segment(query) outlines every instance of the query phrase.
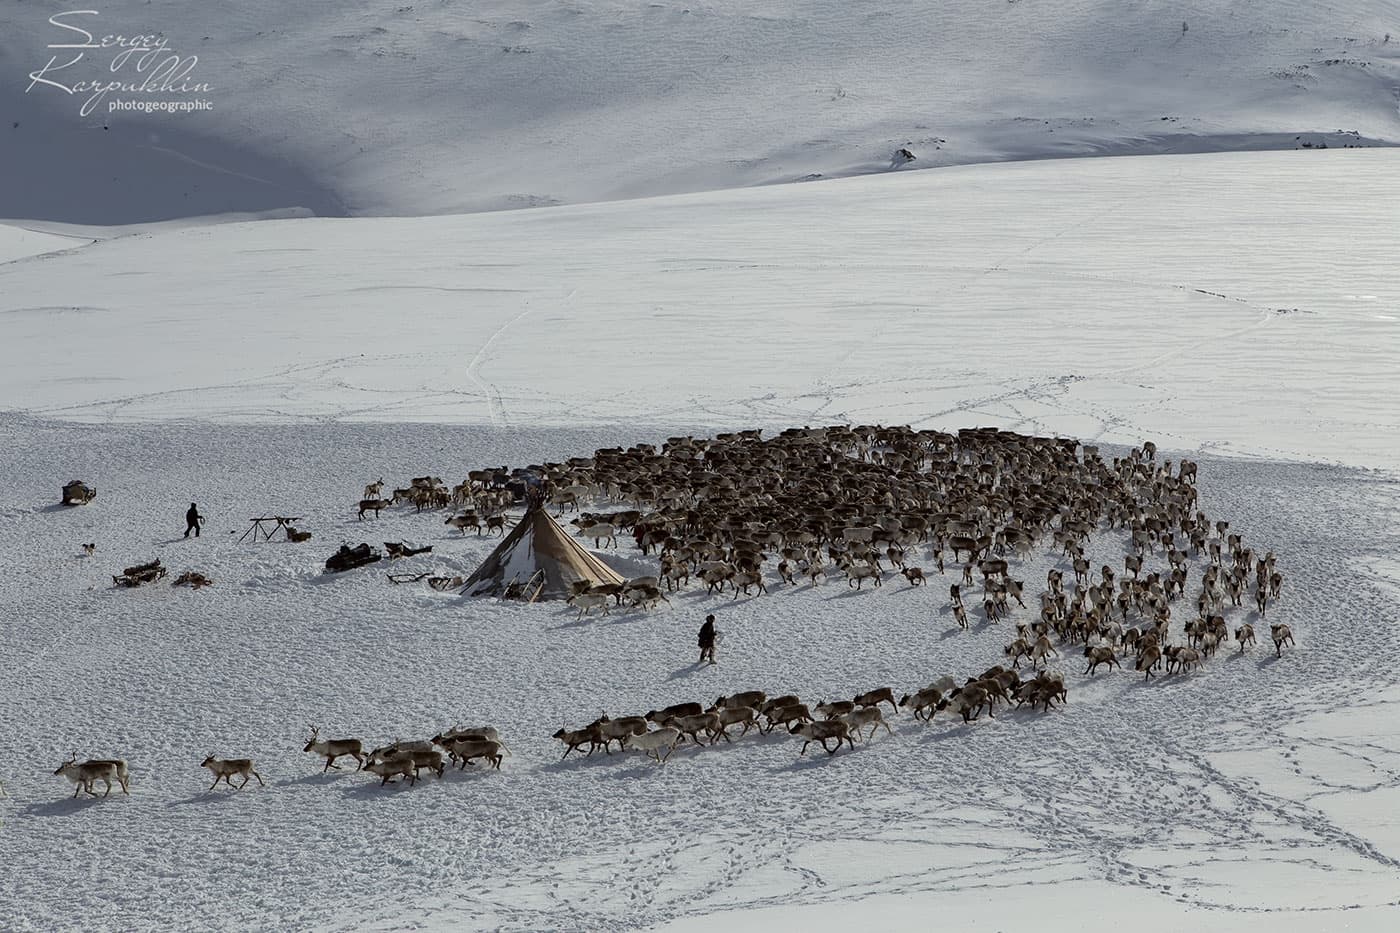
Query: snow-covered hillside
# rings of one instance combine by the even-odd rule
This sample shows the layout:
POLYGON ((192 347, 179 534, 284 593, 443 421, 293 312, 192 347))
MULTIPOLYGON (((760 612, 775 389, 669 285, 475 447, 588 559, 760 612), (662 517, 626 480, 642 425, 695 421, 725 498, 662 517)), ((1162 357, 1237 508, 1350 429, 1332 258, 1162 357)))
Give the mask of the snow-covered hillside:
POLYGON ((783 427, 836 419, 939 427, 977 422, 1131 444, 1150 437, 1183 449, 1400 467, 1392 375, 1400 369, 1400 292, 1392 261, 1400 252, 1400 154, 1386 149, 1075 160, 962 167, 936 172, 538 210, 429 219, 291 220, 144 233, 0 265, 0 396, 6 407, 45 417, 131 421, 175 419, 426 421, 524 426, 642 422, 783 427))
POLYGON ((0 187, 0 216, 91 223, 127 223, 206 214, 302 206, 320 215, 445 213, 600 200, 888 171, 895 151, 908 146, 917 160, 902 169, 1049 156, 1386 143, 1400 141, 1400 25, 1391 2, 1192 2, 1097 0, 951 0, 934 4, 816 0, 489 0, 377 0, 339 5, 256 0, 212 6, 171 0, 110 0, 93 16, 71 15, 65 2, 7 2, 0 9, 0 160, 11 183, 0 187), (162 33, 169 52, 198 57, 171 92, 105 94, 89 117, 78 116, 85 98, 27 78, 35 70, 55 85, 95 79, 141 82, 136 54, 109 70, 120 49, 77 50, 84 60, 60 69, 75 51, 47 47, 84 41, 77 28, 100 36, 162 33), (108 112, 115 99, 204 101, 214 109, 190 113, 108 112))

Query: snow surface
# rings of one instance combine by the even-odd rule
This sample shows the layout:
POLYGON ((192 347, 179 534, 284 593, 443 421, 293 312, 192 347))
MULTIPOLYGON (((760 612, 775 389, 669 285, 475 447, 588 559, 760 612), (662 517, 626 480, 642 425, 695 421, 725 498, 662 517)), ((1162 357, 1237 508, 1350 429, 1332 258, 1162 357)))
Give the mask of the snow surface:
MULTIPOLYGON (((9 872, 0 901, 8 930, 183 928, 601 930, 790 927, 928 929, 930 911, 980 929, 1039 921, 1046 929, 1107 929, 1142 910, 1145 929, 1388 929, 1400 900, 1400 829, 1394 821, 1400 754, 1393 727, 1400 704, 1392 673, 1400 605, 1400 483, 1371 471, 1312 464, 1201 457, 1202 506, 1278 556, 1288 581, 1268 620, 1291 623, 1299 645, 1277 661, 1267 647, 1220 655, 1199 674, 1144 683, 1131 671, 1083 677, 1078 656, 1051 662, 1068 676, 1070 704, 1051 715, 1012 713, 972 723, 894 721, 895 733, 829 759, 778 735, 677 754, 662 768, 629 754, 559 761, 556 727, 756 687, 822 699, 885 683, 903 689, 998 662, 1009 625, 958 630, 946 606, 946 577, 916 591, 895 578, 877 592, 829 584, 734 601, 688 590, 659 611, 584 619, 559 604, 524 607, 387 584, 383 565, 325 578, 319 564, 343 540, 431 542, 435 553, 392 568, 466 572, 494 546, 404 508, 358 523, 351 507, 365 476, 400 477, 583 453, 605 443, 660 439, 680 425, 567 428, 418 425, 83 424, 0 417, 0 446, 11 457, 0 542, 8 561, 0 633, 0 719, 6 739, 0 808, 9 872), (455 773, 408 790, 347 772, 320 777, 318 761, 300 751, 307 723, 376 743, 465 722, 497 724, 513 751, 501 772, 455 773), (131 761, 132 797, 78 801, 51 769, 71 751, 131 761), (109 573, 158 555, 174 574, 198 568, 218 581, 208 589, 112 589, 109 573), (255 756, 268 787, 210 793, 198 762, 207 754, 255 756), (250 514, 305 515, 311 543, 236 544, 250 514), (717 667, 695 667, 693 634, 704 611, 717 611, 726 634, 717 667), (76 510, 49 505, 71 475, 97 483, 98 499, 76 510), (180 540, 182 504, 196 498, 209 520, 202 539, 180 540)), ((1122 540, 1096 534, 1091 561, 1121 561, 1122 540)), ((633 574, 649 564, 627 546, 603 557, 633 574)), ((1032 587, 1056 561, 1045 554, 1016 567, 1032 587)))
MULTIPOLYGON (((1163 0, 946 0, 939 2, 789 0, 371 0, 342 4, 250 0, 214 5, 169 0, 112 0, 83 7, 100 14, 63 20, 96 36, 162 33, 173 53, 197 57, 187 79, 207 92, 109 95, 89 117, 78 116, 84 97, 26 79, 81 36, 48 20, 75 7, 60 0, 30 0, 0 10, 0 166, 25 183, 0 186, 0 217, 111 224, 298 206, 320 215, 450 213, 593 201, 891 171, 895 150, 908 146, 918 158, 899 171, 956 164, 1063 156, 1385 144, 1400 142, 1400 38, 1393 0, 1283 0, 1167 2, 1163 0), (209 101, 213 110, 188 114, 107 112, 114 99, 209 101)), ((140 80, 133 61, 110 72, 116 52, 86 50, 84 60, 48 80, 140 80)))
MULTIPOLYGON (((1392 668, 1400 641, 1400 407, 1396 407, 1400 155, 1367 146, 1400 140, 1393 3, 948 2, 452 2, 209 5, 122 0, 100 11, 114 31, 163 31, 213 85, 209 114, 77 118, 77 101, 0 80, 0 215, 24 219, 0 227, 0 502, 0 856, 3 930, 172 929, 476 930, 1039 929, 1388 930, 1400 908, 1400 692, 1392 668), (972 722, 896 720, 895 733, 829 759, 778 735, 677 753, 661 768, 631 754, 559 761, 558 727, 754 687, 822 699, 887 684, 900 691, 998 663, 1011 626, 955 627, 945 580, 852 592, 839 582, 736 601, 688 590, 658 611, 581 620, 566 607, 469 600, 384 580, 386 568, 467 575, 494 545, 402 508, 359 523, 352 506, 365 482, 553 459, 690 431, 832 423, 1005 426, 1197 458, 1204 507, 1279 556, 1287 583, 1269 619, 1293 625, 1297 649, 1220 655, 1199 673, 1145 684, 1131 671, 1084 677, 1076 655, 1053 661, 1070 683, 1065 709, 972 722), (501 772, 455 772, 408 790, 332 771, 301 751, 308 722, 376 744, 461 723, 496 724, 513 750, 501 772), (133 795, 89 801, 49 772, 70 753, 130 760, 133 795), (339 543, 433 543, 434 554, 327 578, 319 569, 339 543), (110 574, 153 557, 215 578, 212 588, 113 589, 110 574), (254 755, 268 787, 210 793, 199 760, 254 755), (299 514, 310 543, 237 543, 253 514, 299 514), (1292 148, 1327 141, 1329 150, 962 165, 1068 155, 1292 148), (720 665, 695 668, 694 632, 706 610, 720 614, 720 665), (305 214, 431 214, 610 200, 506 213, 395 219, 304 219, 305 214), (78 477, 99 489, 88 507, 57 507, 60 484, 78 477), (179 538, 189 500, 210 519, 200 540, 179 538)), ((8 4, 0 18, 0 61, 17 74, 42 64, 59 2, 8 4)), ((601 557, 629 576, 656 566, 626 546, 601 557)), ((1057 559, 1044 553, 1014 568, 1033 593, 1057 559)), ((1097 534, 1092 562, 1121 562, 1122 540, 1097 534)))
POLYGON ((117 236, 76 251, 0 264, 0 396, 6 407, 46 417, 87 420, 435 421, 513 426, 676 422, 721 427, 860 421, 936 426, 984 423, 1136 445, 1147 437, 1180 449, 1400 467, 1393 374, 1400 369, 1400 290, 1393 263, 1400 250, 1400 155, 1387 149, 1146 157, 970 166, 926 173, 483 215, 412 219, 266 221, 117 236), (56 325, 80 337, 47 351, 56 325))

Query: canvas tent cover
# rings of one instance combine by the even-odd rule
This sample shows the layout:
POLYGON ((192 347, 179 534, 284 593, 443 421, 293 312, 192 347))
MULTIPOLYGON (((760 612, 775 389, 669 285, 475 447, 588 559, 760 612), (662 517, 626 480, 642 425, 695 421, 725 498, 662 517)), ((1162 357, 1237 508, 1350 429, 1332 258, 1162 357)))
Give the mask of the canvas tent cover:
POLYGON ((594 584, 623 583, 623 578, 574 540, 540 507, 529 511, 465 583, 462 592, 472 596, 500 595, 512 582, 524 584, 538 571, 544 571, 544 583, 537 599, 567 599, 573 582, 587 580, 594 584))

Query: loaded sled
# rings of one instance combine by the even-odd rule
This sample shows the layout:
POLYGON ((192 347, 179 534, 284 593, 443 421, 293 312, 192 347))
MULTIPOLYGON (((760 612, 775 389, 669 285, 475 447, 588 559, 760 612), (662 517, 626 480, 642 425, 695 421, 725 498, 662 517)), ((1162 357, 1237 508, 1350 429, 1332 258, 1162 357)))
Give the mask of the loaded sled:
POLYGON ((132 588, 154 581, 166 575, 167 571, 161 564, 160 559, 148 563, 125 568, 121 575, 113 575, 114 584, 125 587, 132 588))
POLYGON ((382 560, 382 555, 367 543, 363 543, 353 548, 343 544, 336 553, 325 561, 325 572, 334 573, 342 572, 382 560))
POLYGON ((73 480, 63 486, 61 504, 67 506, 76 506, 86 504, 96 497, 97 491, 95 487, 89 487, 84 483, 78 480, 73 480))

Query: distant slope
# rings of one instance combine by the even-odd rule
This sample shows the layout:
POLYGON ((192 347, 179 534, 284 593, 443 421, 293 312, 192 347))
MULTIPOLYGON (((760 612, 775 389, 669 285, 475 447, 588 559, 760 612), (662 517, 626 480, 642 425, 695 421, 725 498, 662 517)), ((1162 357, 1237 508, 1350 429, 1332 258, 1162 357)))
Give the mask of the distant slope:
POLYGON ((0 264, 11 262, 21 259, 70 248, 84 244, 88 240, 33 231, 11 226, 0 226, 0 264))
POLYGON ((939 427, 983 423, 1127 443, 1153 437, 1176 448, 1400 467, 1393 374, 1400 370, 1394 257, 1400 254, 1400 151, 1353 150, 1069 160, 959 167, 941 171, 524 211, 434 218, 266 221, 122 236, 58 256, 0 265, 0 398, 5 406, 50 418, 124 422, 153 420, 443 422, 504 427, 676 422, 731 427, 867 421, 939 427), (59 326, 74 338, 46 353, 59 326))
MULTIPOLYGON (((23 76, 47 62, 47 44, 73 38, 45 21, 70 3, 6 3, 0 63, 12 78, 0 82, 0 152, 26 183, 0 186, 0 216, 87 223, 131 223, 202 214, 302 206, 322 215, 448 213, 621 198, 891 170, 893 152, 907 145, 918 158, 907 168, 1064 155, 1291 147, 1304 142, 1399 141, 1400 25, 1393 2, 1165 2, 1161 0, 950 0, 936 4, 794 0, 482 0, 367 0, 351 4, 293 4, 263 0, 217 5, 119 0, 104 4, 91 32, 164 32, 171 49, 200 57, 189 78, 212 85, 206 94, 150 95, 153 99, 207 98, 214 110, 187 114, 77 113, 79 101, 42 84, 26 95, 23 76)), ((95 77, 109 50, 58 76, 95 77)))

